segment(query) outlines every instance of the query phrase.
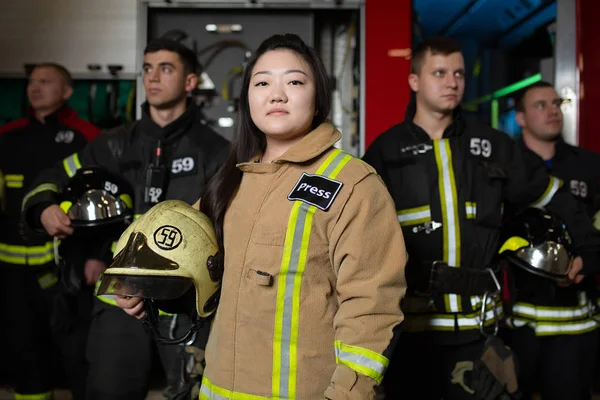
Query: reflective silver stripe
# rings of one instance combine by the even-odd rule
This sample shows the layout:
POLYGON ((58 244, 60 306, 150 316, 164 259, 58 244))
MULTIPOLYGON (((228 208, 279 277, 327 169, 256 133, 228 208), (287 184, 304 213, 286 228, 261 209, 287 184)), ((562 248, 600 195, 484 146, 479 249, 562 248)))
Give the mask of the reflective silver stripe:
MULTIPOLYGON (((405 313, 405 321, 402 326, 408 331, 418 332, 425 331, 454 330, 456 326, 460 330, 479 329, 479 314, 481 307, 482 297, 478 296, 470 296, 470 302, 474 311, 468 314, 447 314, 437 313, 430 299, 423 297, 409 295, 405 297, 402 303, 402 308, 405 313)), ((495 320, 493 309, 493 301, 488 299, 486 306, 485 326, 491 326, 495 320)), ((496 317, 501 318, 503 314, 503 309, 500 296, 495 296, 496 306, 496 317)))
POLYGON ((539 199, 535 202, 530 205, 533 207, 538 208, 542 208, 546 206, 551 200, 554 195, 562 185, 562 181, 560 179, 550 176, 550 180, 548 185, 545 191, 539 199))
POLYGON ((399 210, 397 212, 397 216, 398 220, 402 226, 406 226, 415 225, 431 221, 431 212, 429 206, 418 207, 409 209, 399 210))
POLYGON ((24 196, 22 203, 22 210, 24 210, 25 205, 30 198, 35 195, 41 192, 46 191, 50 191, 57 192, 57 186, 54 184, 48 183, 44 183, 39 185, 31 191, 24 196))
POLYGON ((77 170, 81 168, 81 166, 78 155, 76 152, 63 160, 63 164, 65 171, 69 177, 70 178, 74 176, 76 174, 77 170))
MULTIPOLYGON (((405 320, 402 328, 409 332, 434 331, 438 330, 443 331, 453 331, 457 327, 461 330, 468 330, 479 329, 479 323, 480 321, 479 312, 465 315, 463 314, 433 314, 429 315, 425 314, 413 315, 407 312, 405 320)), ((485 314, 485 326, 493 325, 495 319, 495 315, 500 319, 503 315, 503 307, 500 305, 496 305, 496 315, 490 307, 485 314)))
POLYGON ((49 262, 54 261, 54 242, 49 242, 44 246, 35 246, 29 248, 28 261, 28 265, 41 265, 49 262))
POLYGON ((336 362, 350 368, 356 372, 374 379, 377 383, 381 383, 386 369, 389 364, 389 360, 386 357, 371 350, 355 346, 348 345, 338 340, 335 344, 336 362))
POLYGON ((466 218, 471 219, 475 219, 476 217, 476 203, 474 202, 466 202, 465 204, 466 218))
POLYGON ((37 246, 9 245, 11 244, 0 243, 0 261, 12 264, 25 265, 30 265, 39 266, 50 262, 54 260, 54 242, 49 242, 44 245, 37 246))
MULTIPOLYGON (((274 328, 272 382, 272 398, 296 398, 297 381, 297 345, 299 332, 300 292, 302 285, 302 279, 306 265, 309 242, 311 237, 312 221, 317 208, 302 201, 294 201, 288 222, 282 258, 277 285, 277 295, 274 328)), ((344 166, 353 158, 349 155, 337 149, 332 152, 314 174, 325 176, 334 179, 344 166)))
POLYGON ((556 323, 533 321, 519 318, 515 316, 511 321, 509 318, 509 323, 514 327, 520 327, 527 326, 534 330, 537 336, 546 336, 566 334, 581 334, 598 328, 598 323, 591 319, 576 322, 556 323))
MULTIPOLYGON (((444 240, 444 259, 450 267, 460 267, 460 234, 457 207, 457 197, 450 144, 449 139, 442 139, 433 141, 438 171, 438 181, 441 205, 442 209, 442 221, 444 240)), ((444 296, 447 311, 454 312, 458 312, 462 311, 461 300, 461 296, 454 294, 448 294, 444 296)))
POLYGON ((565 322, 587 316, 592 310, 585 292, 578 292, 578 306, 570 307, 555 307, 541 306, 533 304, 521 302, 516 302, 513 308, 513 313, 517 316, 534 320, 543 320, 547 322, 557 322, 555 323, 565 322))

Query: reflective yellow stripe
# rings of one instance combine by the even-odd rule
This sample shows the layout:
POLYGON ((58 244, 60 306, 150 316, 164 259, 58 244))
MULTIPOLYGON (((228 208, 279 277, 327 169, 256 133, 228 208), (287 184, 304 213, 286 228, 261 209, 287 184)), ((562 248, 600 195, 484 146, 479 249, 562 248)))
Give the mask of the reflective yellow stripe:
MULTIPOLYGON (((299 329, 299 315, 301 283, 306 263, 313 218, 317 208, 299 200, 294 202, 288 223, 280 272, 279 272, 274 330, 273 352, 272 387, 273 398, 296 399, 297 355, 297 344, 299 329)), ((345 165, 353 158, 337 148, 332 152, 315 173, 334 179, 345 165)))
MULTIPOLYGON (((460 226, 458 216, 457 194, 452 159, 452 153, 449 140, 447 139, 434 140, 434 149, 438 171, 438 182, 442 212, 443 244, 443 259, 450 267, 460 267, 460 253, 461 249, 460 240, 460 226)), ((444 300, 446 311, 453 312, 462 312, 462 300, 460 295, 452 294, 444 294, 444 300)))
POLYGON ((230 390, 225 389, 213 384, 205 375, 202 380, 202 385, 201 385, 199 398, 202 400, 264 400, 269 398, 265 397, 247 394, 239 392, 234 392, 230 390))
POLYGON ((23 186, 24 175, 23 175, 8 174, 4 176, 5 183, 7 188, 22 188, 23 186))
POLYGON ((550 176, 548 185, 546 189, 540 198, 530 205, 533 207, 538 208, 542 208, 546 206, 551 200, 554 195, 562 185, 563 181, 557 178, 550 176))
POLYGON ((0 243, 0 261, 11 264, 37 266, 45 264, 54 261, 54 242, 47 242, 45 245, 37 246, 12 245, 4 243, 0 243))
POLYGON ((68 157, 63 160, 63 166, 65 171, 69 177, 70 178, 74 176, 76 174, 77 170, 81 168, 81 164, 77 153, 74 153, 68 157))
MULTIPOLYGON (((471 307, 476 311, 466 314, 437 313, 432 303, 429 298, 410 296, 406 296, 402 303, 402 308, 405 313, 405 320, 403 323, 403 329, 409 332, 440 331, 453 331, 457 329, 461 331, 470 330, 479 330, 480 314, 482 299, 479 295, 470 297, 471 307)), ((485 324, 486 327, 493 325, 496 319, 494 316, 493 306, 494 302, 491 299, 486 302, 485 324)), ((496 311, 496 315, 499 320, 503 317, 503 309, 500 296, 495 296, 496 311)))
POLYGON ((407 209, 397 210, 397 217, 399 222, 401 226, 409 226, 416 225, 432 221, 431 220, 431 214, 429 206, 423 206, 407 209))
POLYGON ((384 356, 366 348, 344 344, 341 340, 336 340, 334 345, 336 354, 336 363, 344 365, 361 374, 373 378, 377 383, 381 383, 384 374, 389 364, 389 360, 384 356))
POLYGON ((14 393, 14 396, 15 400, 52 400, 52 392, 51 391, 37 394, 24 394, 14 393))
POLYGON ((23 181, 24 179, 24 175, 14 174, 7 174, 5 175, 4 176, 6 181, 23 181))
POLYGON ((543 306, 522 302, 516 302, 513 307, 513 313, 515 316, 534 321, 558 323, 567 322, 587 317, 593 309, 585 292, 578 292, 578 305, 571 307, 557 307, 543 306))
POLYGON ((56 272, 48 272, 37 278, 39 284, 42 289, 47 289, 55 285, 58 281, 58 276, 56 272))
POLYGON ((466 202, 465 205, 466 218, 469 219, 475 219, 476 217, 476 203, 474 202, 466 202))
POLYGON ((575 321, 561 322, 562 323, 552 322, 535 321, 515 316, 513 319, 508 319, 507 323, 510 327, 517 328, 527 326, 533 330, 537 336, 548 336, 570 334, 580 334, 589 332, 599 327, 598 323, 592 319, 588 318, 575 321))
POLYGON ((39 185, 31 191, 25 195, 25 196, 22 202, 22 209, 24 210, 25 205, 30 198, 35 195, 41 192, 46 191, 50 191, 57 192, 57 186, 54 184, 48 183, 44 183, 39 185))
MULTIPOLYGON (((459 331, 478 330, 480 321, 479 311, 467 314, 432 314, 428 315, 424 314, 416 315, 412 315, 407 312, 403 324, 403 329, 408 332, 443 331, 455 331, 457 328, 459 331)), ((489 306, 489 310, 486 306, 485 320, 484 327, 492 326, 495 322, 494 312, 489 306)), ((503 309, 501 305, 496 305, 496 314, 498 319, 503 319, 503 309)))

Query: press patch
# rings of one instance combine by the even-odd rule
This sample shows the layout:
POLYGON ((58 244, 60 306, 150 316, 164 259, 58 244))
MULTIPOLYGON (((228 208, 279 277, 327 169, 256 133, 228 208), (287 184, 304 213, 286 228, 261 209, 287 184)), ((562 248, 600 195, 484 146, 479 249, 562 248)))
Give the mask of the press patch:
POLYGON ((288 196, 288 200, 299 200, 325 211, 329 209, 343 184, 341 182, 319 175, 311 175, 304 172, 288 196))

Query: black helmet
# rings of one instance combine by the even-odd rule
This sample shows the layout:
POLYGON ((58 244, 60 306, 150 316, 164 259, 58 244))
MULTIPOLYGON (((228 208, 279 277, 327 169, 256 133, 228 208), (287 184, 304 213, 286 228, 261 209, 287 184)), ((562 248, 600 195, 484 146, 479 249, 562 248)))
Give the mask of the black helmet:
POLYGON ((74 233, 61 241, 56 253, 56 261, 59 266, 61 281, 68 293, 78 293, 85 282, 83 268, 86 259, 91 258, 110 261, 112 243, 117 240, 133 219, 133 213, 132 192, 128 184, 120 177, 100 167, 80 168, 59 194, 60 206, 69 217, 74 228, 74 233))
POLYGON ((128 184, 120 177, 100 167, 80 168, 59 194, 60 206, 69 217, 74 227, 92 227, 110 224, 117 222, 130 222, 133 217, 133 205, 132 192, 128 184))
POLYGON ((534 208, 527 208, 510 219, 503 228, 502 243, 499 253, 503 255, 511 264, 516 266, 536 275, 558 281, 563 280, 570 264, 572 256, 572 242, 565 223, 555 214, 545 210, 534 208))

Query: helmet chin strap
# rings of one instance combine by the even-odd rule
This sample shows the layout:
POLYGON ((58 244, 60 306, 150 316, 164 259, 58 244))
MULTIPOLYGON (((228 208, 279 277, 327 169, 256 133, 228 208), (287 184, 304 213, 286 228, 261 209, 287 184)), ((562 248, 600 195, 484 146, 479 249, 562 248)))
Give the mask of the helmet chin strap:
POLYGON ((204 324, 204 319, 195 314, 190 317, 192 325, 188 331, 182 336, 175 338, 167 338, 160 333, 158 329, 158 309, 152 299, 144 299, 144 305, 145 315, 141 320, 144 325, 147 326, 159 343, 172 345, 184 343, 188 342, 193 336, 204 324))

